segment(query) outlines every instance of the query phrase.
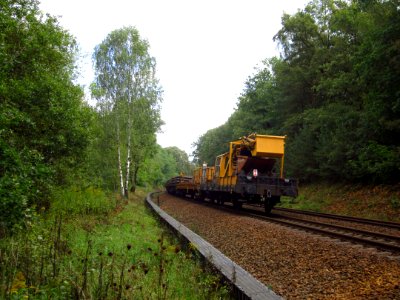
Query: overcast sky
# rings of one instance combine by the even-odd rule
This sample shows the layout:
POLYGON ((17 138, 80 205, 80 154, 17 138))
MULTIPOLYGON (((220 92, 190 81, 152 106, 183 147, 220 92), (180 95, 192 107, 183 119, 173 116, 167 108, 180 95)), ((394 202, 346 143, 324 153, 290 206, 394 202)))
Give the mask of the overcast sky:
MULTIPOLYGON (((291 14, 304 7, 308 1, 302 0, 188 0, 41 0, 41 11, 58 17, 61 25, 76 37, 82 52, 82 56, 79 62, 81 72, 79 83, 87 87, 93 80, 93 75, 91 57, 95 46, 101 43, 111 31, 127 26, 136 26, 142 38, 147 39, 150 45, 150 54, 157 60, 157 76, 163 89, 162 118, 166 124, 162 128, 163 133, 158 134, 158 143, 163 147, 176 146, 190 154, 193 150, 191 146, 206 131, 225 123, 236 107, 237 100, 243 90, 246 79, 254 73, 254 69, 265 59, 279 54, 277 44, 272 41, 273 37, 281 27, 281 17, 284 12, 291 14)), ((90 100, 90 94, 85 97, 90 100)))

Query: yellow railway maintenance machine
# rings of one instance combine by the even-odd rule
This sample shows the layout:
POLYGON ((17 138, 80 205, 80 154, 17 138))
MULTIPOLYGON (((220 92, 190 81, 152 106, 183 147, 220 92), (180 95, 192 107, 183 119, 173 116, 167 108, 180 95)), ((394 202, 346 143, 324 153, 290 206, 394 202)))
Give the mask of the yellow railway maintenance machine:
POLYGON ((208 198, 221 204, 226 201, 232 201, 233 205, 237 207, 241 207, 243 203, 255 203, 264 205, 266 213, 269 213, 276 203, 280 202, 280 196, 289 196, 296 197, 298 193, 297 181, 293 179, 287 179, 283 178, 285 136, 276 136, 252 134, 230 143, 229 151, 216 157, 215 166, 195 170, 193 178, 194 185, 198 187, 196 193, 201 198, 208 198))

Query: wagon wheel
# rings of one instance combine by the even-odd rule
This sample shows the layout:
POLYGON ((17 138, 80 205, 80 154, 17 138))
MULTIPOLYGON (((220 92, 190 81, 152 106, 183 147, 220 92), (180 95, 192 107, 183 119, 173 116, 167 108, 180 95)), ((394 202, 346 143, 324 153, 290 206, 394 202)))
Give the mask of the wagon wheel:
POLYGON ((237 209, 241 209, 242 207, 242 202, 239 201, 239 199, 233 199, 232 202, 233 203, 233 207, 237 209))
POLYGON ((265 200, 265 212, 266 214, 270 214, 274 206, 279 202, 280 202, 280 196, 274 196, 270 197, 267 197, 265 200))
POLYGON ((273 207, 274 206, 272 198, 266 198, 265 203, 265 214, 270 214, 273 207))

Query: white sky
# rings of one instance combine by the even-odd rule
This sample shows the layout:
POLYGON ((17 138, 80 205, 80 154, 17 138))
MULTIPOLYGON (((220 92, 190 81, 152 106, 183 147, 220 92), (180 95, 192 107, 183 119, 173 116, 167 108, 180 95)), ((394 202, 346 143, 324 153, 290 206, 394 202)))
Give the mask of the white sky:
MULTIPOLYGON (((150 53, 157 61, 157 76, 164 91, 161 115, 166 124, 162 128, 163 133, 158 133, 158 143, 163 147, 176 146, 190 154, 193 150, 191 146, 206 131, 225 123, 236 107, 237 100, 244 88, 244 83, 248 77, 254 73, 254 68, 266 58, 278 55, 278 47, 271 39, 281 27, 281 17, 284 12, 292 14, 306 5, 306 0, 162 0, 41 0, 41 10, 57 17, 63 27, 76 37, 82 51, 82 58, 80 62, 81 73, 79 83, 88 87, 93 80, 93 76, 91 57, 95 46, 101 43, 111 31, 127 26, 136 26, 142 38, 147 39, 150 45, 150 53)), ((86 88, 87 100, 91 96, 86 88)))

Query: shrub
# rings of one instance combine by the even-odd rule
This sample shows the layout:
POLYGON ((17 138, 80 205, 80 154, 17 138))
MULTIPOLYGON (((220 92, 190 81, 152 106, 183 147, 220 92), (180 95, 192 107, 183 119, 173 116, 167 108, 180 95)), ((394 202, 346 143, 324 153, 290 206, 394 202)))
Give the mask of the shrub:
POLYGON ((63 213, 69 215, 101 214, 105 214, 115 207, 116 203, 112 197, 108 197, 105 192, 97 188, 91 187, 83 189, 75 187, 71 187, 69 188, 59 189, 53 192, 54 201, 52 205, 52 210, 56 213, 63 213))

